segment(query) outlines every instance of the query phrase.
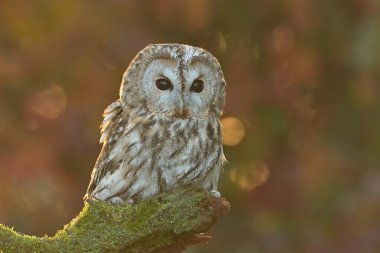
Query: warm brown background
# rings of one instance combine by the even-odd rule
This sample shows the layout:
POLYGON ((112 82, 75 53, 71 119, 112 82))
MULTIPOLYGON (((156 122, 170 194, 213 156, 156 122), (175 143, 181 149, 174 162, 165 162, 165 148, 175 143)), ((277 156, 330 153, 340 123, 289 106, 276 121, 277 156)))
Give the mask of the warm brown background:
POLYGON ((284 0, 231 0, 79 1, 21 1, 1 0, 0 5, 0 222, 28 234, 51 235, 74 217, 83 207, 82 197, 86 189, 92 167, 100 150, 98 127, 103 109, 117 97, 122 74, 132 57, 148 43, 177 42, 204 47, 220 59, 229 86, 225 116, 232 117, 225 121, 226 143, 237 145, 224 148, 229 162, 221 176, 220 191, 232 204, 231 212, 211 232, 215 238, 209 245, 191 249, 186 252, 254 252, 263 253, 328 252, 335 253, 380 252, 380 13, 378 0, 284 0))

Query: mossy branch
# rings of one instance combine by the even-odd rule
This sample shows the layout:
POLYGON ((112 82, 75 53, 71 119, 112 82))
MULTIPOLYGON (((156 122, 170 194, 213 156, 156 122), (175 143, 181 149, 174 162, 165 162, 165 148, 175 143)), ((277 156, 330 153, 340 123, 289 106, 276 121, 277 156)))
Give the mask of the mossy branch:
POLYGON ((203 234, 222 216, 229 210, 229 203, 223 199, 217 199, 210 197, 203 189, 181 188, 172 192, 157 196, 134 205, 114 206, 106 202, 93 200, 85 203, 84 207, 80 214, 53 237, 39 237, 22 235, 0 224, 0 251, 5 253, 12 252, 121 252, 153 252, 157 253, 172 252, 179 252, 189 245, 207 242, 211 238, 203 234))

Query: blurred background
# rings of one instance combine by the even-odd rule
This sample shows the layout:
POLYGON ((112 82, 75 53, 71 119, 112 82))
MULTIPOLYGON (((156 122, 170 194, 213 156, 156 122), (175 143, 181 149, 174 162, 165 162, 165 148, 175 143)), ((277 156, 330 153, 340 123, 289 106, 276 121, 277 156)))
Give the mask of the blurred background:
POLYGON ((82 198, 86 190, 91 171, 99 152, 99 126, 104 108, 117 98, 122 74, 135 54, 149 43, 179 42, 202 47, 211 52, 220 60, 228 86, 226 106, 223 121, 225 152, 228 162, 221 177, 219 190, 232 204, 231 212, 210 231, 214 238, 210 244, 187 249, 186 253, 221 252, 258 252, 262 253, 327 252, 380 252, 380 3, 376 0, 265 0, 209 0, 47 1, 19 1, 1 0, 0 5, 0 222, 24 233, 36 235, 52 235, 78 214, 83 205, 82 198))

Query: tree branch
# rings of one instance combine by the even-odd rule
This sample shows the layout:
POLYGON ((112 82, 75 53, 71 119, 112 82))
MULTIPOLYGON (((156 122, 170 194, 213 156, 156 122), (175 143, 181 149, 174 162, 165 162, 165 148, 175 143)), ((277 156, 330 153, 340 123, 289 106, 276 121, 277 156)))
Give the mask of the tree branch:
POLYGON ((93 200, 86 202, 80 214, 52 237, 39 237, 22 235, 0 224, 0 252, 80 252, 131 252, 136 253, 143 252, 166 253, 179 252, 189 245, 208 242, 212 237, 203 234, 221 217, 229 211, 229 204, 226 200, 212 198, 204 190, 185 187, 145 200, 135 205, 114 206, 106 202, 93 200))

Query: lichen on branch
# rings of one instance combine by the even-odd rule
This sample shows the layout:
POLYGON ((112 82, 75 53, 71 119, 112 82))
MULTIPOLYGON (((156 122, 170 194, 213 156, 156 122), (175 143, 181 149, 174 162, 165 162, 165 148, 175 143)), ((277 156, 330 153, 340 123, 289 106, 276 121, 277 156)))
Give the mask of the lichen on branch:
POLYGON ((179 252, 189 245, 207 242, 211 238, 203 234, 221 217, 229 210, 229 203, 223 199, 211 198, 203 189, 184 187, 143 201, 135 205, 127 205, 115 206, 106 202, 93 200, 87 201, 79 215, 52 237, 38 237, 20 234, 11 229, 0 224, 0 251, 5 253, 12 252, 114 252, 131 252, 135 253, 150 252, 179 252))

